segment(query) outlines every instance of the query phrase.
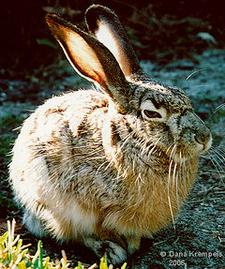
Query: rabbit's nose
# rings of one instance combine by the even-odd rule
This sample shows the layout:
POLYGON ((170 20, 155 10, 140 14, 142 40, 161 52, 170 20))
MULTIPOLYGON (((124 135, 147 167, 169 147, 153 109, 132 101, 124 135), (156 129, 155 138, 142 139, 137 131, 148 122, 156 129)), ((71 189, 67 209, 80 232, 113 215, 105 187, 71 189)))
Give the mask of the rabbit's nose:
POLYGON ((202 145, 203 147, 203 151, 207 151, 211 146, 212 142, 212 138, 210 130, 206 127, 202 129, 197 131, 194 136, 194 138, 197 143, 202 145))

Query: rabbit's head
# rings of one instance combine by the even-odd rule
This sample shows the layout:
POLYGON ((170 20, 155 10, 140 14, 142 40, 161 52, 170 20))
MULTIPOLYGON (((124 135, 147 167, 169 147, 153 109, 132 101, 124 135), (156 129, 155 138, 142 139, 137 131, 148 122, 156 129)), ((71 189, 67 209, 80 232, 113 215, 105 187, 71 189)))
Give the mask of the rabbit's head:
POLYGON ((85 32, 54 14, 47 14, 46 19, 51 31, 63 49, 69 61, 76 71, 82 76, 98 85, 104 93, 108 96, 111 118, 116 117, 124 118, 126 122, 126 131, 133 134, 146 150, 147 154, 143 154, 142 161, 148 163, 149 152, 156 150, 159 157, 162 155, 177 162, 181 162, 198 157, 209 149, 211 144, 211 135, 209 130, 204 123, 194 112, 190 100, 183 91, 177 88, 168 87, 156 82, 143 73, 137 58, 128 40, 126 33, 117 16, 108 8, 98 5, 93 5, 86 12, 86 22, 89 32, 85 32))

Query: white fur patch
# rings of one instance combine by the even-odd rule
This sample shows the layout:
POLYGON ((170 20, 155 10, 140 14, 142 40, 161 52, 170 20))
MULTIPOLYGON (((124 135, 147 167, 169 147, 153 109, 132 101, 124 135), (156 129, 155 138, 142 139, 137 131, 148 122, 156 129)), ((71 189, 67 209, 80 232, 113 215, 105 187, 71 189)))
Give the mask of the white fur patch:
POLYGON ((64 204, 60 211, 61 211, 60 214, 62 218, 71 223, 73 237, 76 238, 78 234, 90 234, 94 233, 96 221, 96 217, 94 213, 92 212, 87 212, 82 209, 77 202, 71 199, 64 204))
POLYGON ((40 220, 34 215, 29 211, 25 211, 23 218, 23 224, 25 224, 29 231, 35 235, 35 236, 42 237, 46 235, 46 234, 40 220))

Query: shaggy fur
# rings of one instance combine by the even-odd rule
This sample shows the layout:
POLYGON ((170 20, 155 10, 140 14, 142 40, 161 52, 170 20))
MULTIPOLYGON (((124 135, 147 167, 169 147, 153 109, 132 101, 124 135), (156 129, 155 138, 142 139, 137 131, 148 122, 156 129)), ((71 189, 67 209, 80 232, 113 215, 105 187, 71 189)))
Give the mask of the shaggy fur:
POLYGON ((10 168, 10 176, 16 199, 24 209, 24 223, 31 232, 39 236, 51 235, 61 241, 73 240, 79 241, 91 248, 100 256, 106 253, 110 261, 115 264, 123 261, 139 247, 141 237, 149 237, 174 219, 187 195, 196 176, 199 156, 208 150, 211 144, 211 135, 209 130, 193 111, 190 101, 182 90, 165 86, 150 79, 143 73, 131 47, 125 32, 116 15, 108 8, 94 5, 89 8, 86 15, 89 28, 96 37, 82 31, 73 25, 53 14, 47 15, 47 22, 52 32, 62 47, 69 61, 78 73, 97 84, 101 90, 81 90, 50 99, 36 110, 24 123, 13 149, 13 156, 10 168), (102 32, 111 36, 110 43, 102 39, 102 32))

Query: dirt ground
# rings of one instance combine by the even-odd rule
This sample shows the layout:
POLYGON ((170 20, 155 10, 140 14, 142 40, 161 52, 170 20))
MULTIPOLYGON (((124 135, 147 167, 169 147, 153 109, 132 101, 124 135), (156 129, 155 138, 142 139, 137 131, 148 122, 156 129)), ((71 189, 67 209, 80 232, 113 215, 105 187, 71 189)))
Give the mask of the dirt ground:
MULTIPOLYGON (((152 240, 143 240, 141 249, 128 260, 128 268, 156 268, 220 269, 225 268, 225 208, 224 204, 225 198, 225 77, 225 50, 206 50, 202 55, 192 55, 192 59, 185 59, 172 62, 164 66, 160 66, 147 61, 142 63, 144 70, 154 78, 167 84, 177 86, 185 89, 192 100, 195 108, 200 117, 206 121, 212 132, 214 141, 213 147, 206 157, 201 159, 199 175, 189 197, 176 221, 175 226, 171 225, 154 236, 152 240)), ((8 173, 7 166, 10 161, 10 150, 18 133, 18 129, 15 130, 32 111, 47 98, 74 88, 87 87, 87 83, 75 74, 66 61, 61 60, 57 64, 39 69, 34 70, 33 74, 21 79, 0 79, 0 204, 0 233, 4 231, 6 226, 6 220, 17 219, 17 232, 20 233, 25 242, 32 242, 36 247, 37 239, 30 235, 21 224, 20 211, 15 205, 12 199, 12 194, 7 182, 8 173)), ((95 256, 88 250, 78 245, 60 245, 46 238, 43 242, 46 254, 59 258, 61 254, 61 249, 65 249, 68 256, 74 265, 79 260, 85 263, 91 264, 97 261, 95 256)))

